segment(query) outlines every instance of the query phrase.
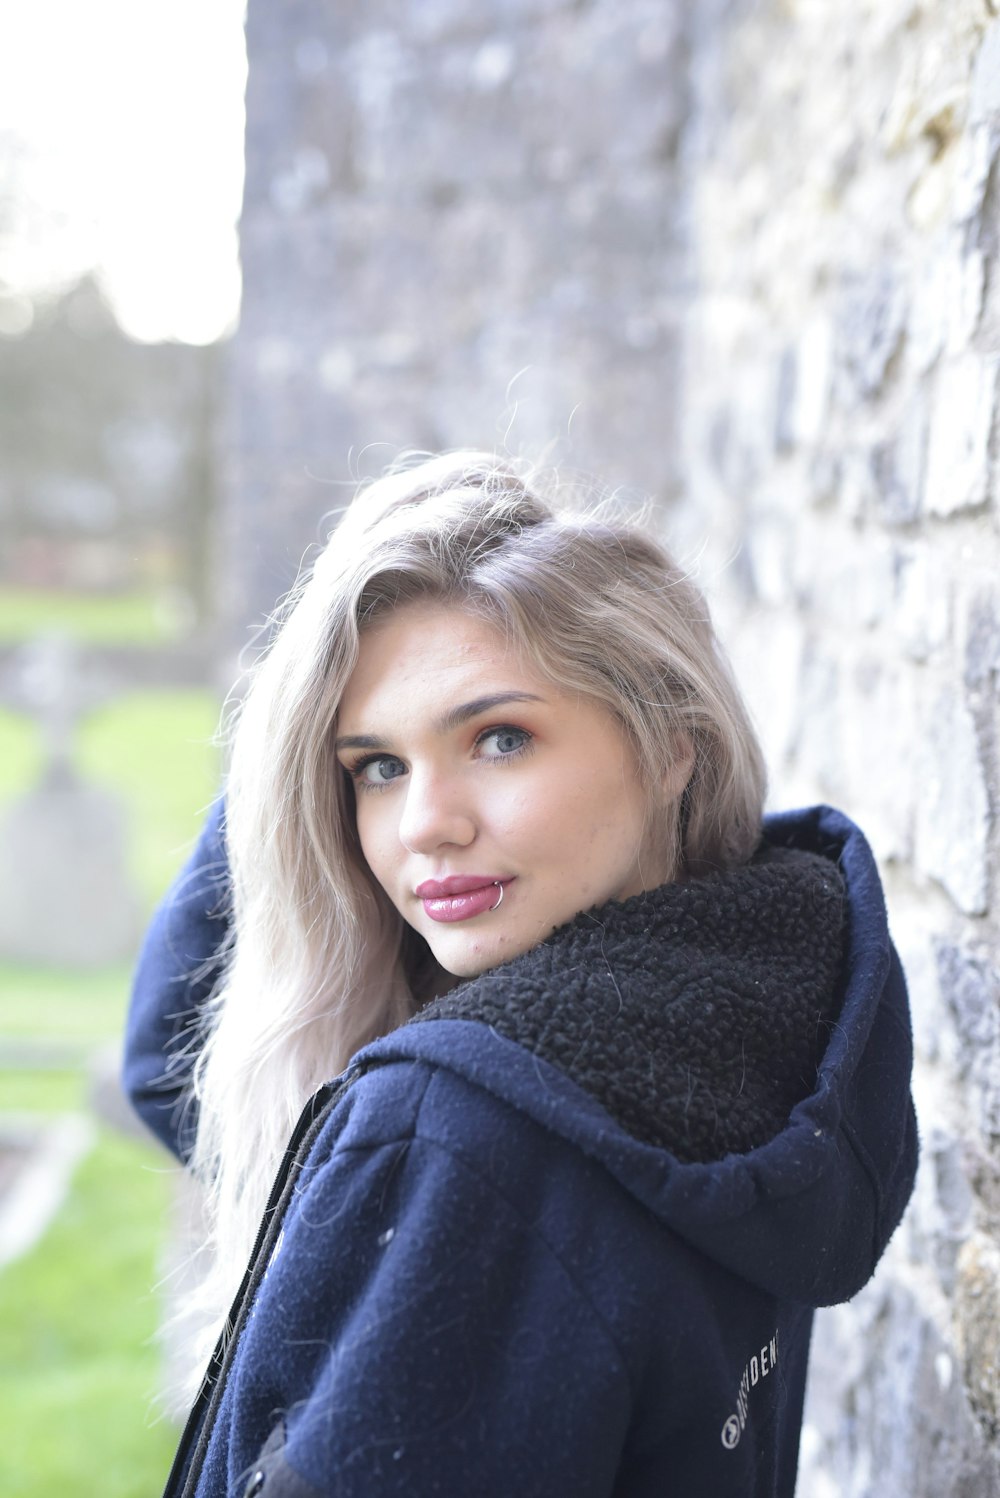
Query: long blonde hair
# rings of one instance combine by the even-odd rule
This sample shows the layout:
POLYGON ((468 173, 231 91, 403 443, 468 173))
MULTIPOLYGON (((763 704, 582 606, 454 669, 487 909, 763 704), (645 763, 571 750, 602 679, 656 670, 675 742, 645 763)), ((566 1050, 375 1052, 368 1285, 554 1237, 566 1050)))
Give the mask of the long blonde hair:
POLYGON ((233 939, 228 971, 211 1005, 194 1079, 199 1121, 193 1163, 208 1192, 214 1266, 202 1289, 199 1314, 208 1334, 222 1315, 246 1259, 274 1170, 297 1113, 316 1086, 336 1075, 363 1044, 406 1021, 424 997, 429 952, 404 924, 365 866, 354 831, 352 793, 333 751, 337 710, 368 622, 417 598, 453 602, 498 627, 555 684, 598 700, 625 725, 650 786, 661 783, 682 734, 694 748, 693 773, 670 828, 678 877, 745 862, 759 839, 764 787, 763 762, 753 727, 718 645, 702 595, 651 536, 619 519, 553 510, 514 465, 480 453, 456 453, 395 470, 362 489, 291 598, 272 644, 256 667, 233 733, 225 829, 233 884, 233 939))

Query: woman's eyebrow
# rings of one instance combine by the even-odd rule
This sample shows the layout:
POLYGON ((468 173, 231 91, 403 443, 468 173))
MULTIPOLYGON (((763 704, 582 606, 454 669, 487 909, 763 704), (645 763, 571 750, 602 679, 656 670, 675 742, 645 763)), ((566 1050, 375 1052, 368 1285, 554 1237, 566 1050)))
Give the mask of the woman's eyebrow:
MULTIPOLYGON (((434 730, 441 735, 449 732, 482 713, 513 702, 543 702, 544 698, 526 691, 508 691, 485 695, 453 707, 433 724, 434 730)), ((334 746, 335 752, 358 749, 375 750, 389 750, 389 740, 373 735, 348 735, 336 738, 334 746)))
POLYGON ((337 754, 343 750, 354 749, 370 749, 383 750, 389 747, 387 741, 376 736, 370 735, 339 736, 334 743, 334 750, 337 754))
POLYGON ((509 703, 526 701, 539 702, 545 700, 534 693, 522 691, 508 691, 485 695, 454 707, 436 721, 435 728, 440 733, 446 733, 458 727, 483 712, 487 712, 509 703))

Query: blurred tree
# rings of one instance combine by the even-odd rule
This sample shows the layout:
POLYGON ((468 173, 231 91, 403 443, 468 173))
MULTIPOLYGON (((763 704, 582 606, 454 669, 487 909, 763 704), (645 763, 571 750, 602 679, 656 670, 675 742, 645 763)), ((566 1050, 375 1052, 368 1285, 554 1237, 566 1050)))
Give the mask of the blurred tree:
MULTIPOLYGON (((112 589, 151 587, 174 599, 190 623, 203 622, 210 613, 210 530, 214 499, 214 466, 211 447, 211 412, 216 350, 177 344, 138 345, 120 331, 95 279, 87 276, 59 297, 36 302, 30 324, 17 336, 0 337, 0 583, 112 589)), ((0 195, 0 236, 4 209, 0 195)))

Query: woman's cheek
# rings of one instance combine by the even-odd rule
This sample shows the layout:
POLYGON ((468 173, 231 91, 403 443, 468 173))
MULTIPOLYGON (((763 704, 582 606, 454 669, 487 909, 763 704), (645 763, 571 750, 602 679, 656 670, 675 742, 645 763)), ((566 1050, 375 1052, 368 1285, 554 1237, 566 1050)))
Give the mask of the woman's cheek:
MULTIPOLYGON (((358 833, 362 851, 369 866, 379 882, 385 887, 394 862, 398 863, 399 839, 385 815, 378 808, 365 805, 359 809, 357 820, 358 833)), ((380 796, 370 796, 372 800, 383 798, 380 796)))

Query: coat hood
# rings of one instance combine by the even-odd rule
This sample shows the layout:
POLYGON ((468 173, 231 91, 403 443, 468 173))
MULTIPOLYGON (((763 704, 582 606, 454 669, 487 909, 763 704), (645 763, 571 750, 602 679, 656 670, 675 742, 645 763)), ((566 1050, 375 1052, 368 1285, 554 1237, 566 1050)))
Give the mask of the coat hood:
POLYGON ((909 1090, 912 1056, 905 980, 889 936, 878 871, 863 835, 845 816, 827 806, 767 818, 761 852, 740 870, 674 885, 581 915, 532 951, 463 985, 357 1056, 350 1070, 417 1057, 451 1070, 552 1130, 602 1165, 668 1229, 724 1267, 773 1295, 812 1306, 849 1299, 869 1278, 908 1201, 916 1166, 916 1128, 909 1090))

